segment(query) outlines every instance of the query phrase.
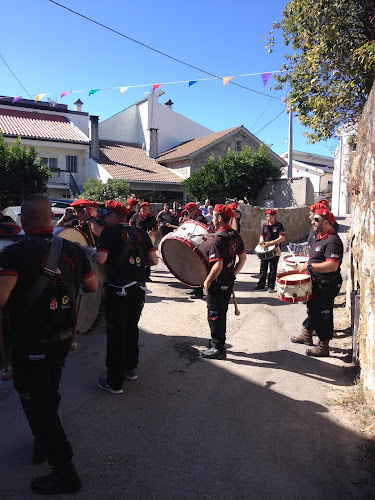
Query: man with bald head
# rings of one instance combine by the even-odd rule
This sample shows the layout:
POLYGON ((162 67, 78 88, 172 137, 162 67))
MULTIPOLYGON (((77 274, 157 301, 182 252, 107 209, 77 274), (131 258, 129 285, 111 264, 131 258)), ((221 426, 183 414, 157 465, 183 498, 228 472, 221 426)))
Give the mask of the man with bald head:
POLYGON ((0 254, 0 310, 6 305, 9 315, 9 327, 12 338, 12 365, 14 384, 20 396, 22 406, 34 437, 34 463, 43 463, 46 459, 53 468, 52 473, 32 480, 31 487, 35 493, 50 495, 61 493, 73 493, 81 489, 81 481, 71 460, 73 453, 58 416, 58 409, 61 397, 58 391, 62 370, 67 354, 71 348, 72 334, 76 321, 76 301, 80 287, 85 292, 97 291, 98 284, 85 253, 77 245, 53 235, 51 223, 53 215, 49 201, 43 195, 31 195, 24 199, 21 209, 21 220, 25 235, 20 241, 5 248, 0 254), (57 265, 51 264, 50 254, 56 256, 57 265))

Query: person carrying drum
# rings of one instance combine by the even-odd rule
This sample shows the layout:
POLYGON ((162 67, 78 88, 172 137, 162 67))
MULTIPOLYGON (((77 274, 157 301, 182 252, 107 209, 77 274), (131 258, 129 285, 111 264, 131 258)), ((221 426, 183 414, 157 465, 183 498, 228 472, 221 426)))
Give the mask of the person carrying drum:
POLYGON ((127 200, 127 203, 129 212, 127 216, 126 217, 126 221, 129 222, 132 217, 136 214, 136 209, 138 204, 138 200, 134 198, 131 198, 127 200))
POLYGON ((246 260, 246 256, 243 243, 239 234, 230 227, 230 220, 234 215, 232 210, 227 206, 223 204, 219 204, 214 207, 213 223, 217 232, 210 245, 209 256, 209 272, 203 286, 207 292, 208 321, 211 332, 211 336, 210 347, 201 351, 200 353, 202 357, 212 359, 222 359, 226 357, 225 340, 226 342, 226 318, 229 301, 233 288, 235 278, 242 268, 246 260), (238 260, 236 264, 236 256, 238 256, 238 260))
POLYGON ((34 463, 42 463, 47 459, 53 470, 46 476, 38 477, 32 481, 31 488, 35 493, 49 495, 64 493, 75 493, 81 489, 81 481, 71 460, 73 455, 71 447, 58 416, 58 409, 61 397, 58 391, 63 366, 72 343, 72 333, 76 323, 76 300, 80 287, 85 292, 95 292, 99 286, 85 253, 75 244, 53 235, 51 223, 53 215, 49 201, 44 196, 35 194, 26 197, 22 204, 21 222, 26 235, 17 243, 6 247, 0 254, 0 309, 7 304, 9 315, 9 327, 12 337, 12 366, 14 385, 20 396, 21 403, 34 437, 34 463))
POLYGON ((73 202, 70 205, 73 209, 75 217, 73 219, 70 211, 69 213, 69 206, 66 210, 64 216, 60 218, 56 225, 58 227, 74 227, 82 231, 86 236, 90 246, 96 246, 101 232, 104 226, 104 222, 96 216, 91 214, 91 210, 97 214, 97 203, 84 199, 78 199, 73 202))
POLYGON ((138 227, 132 227, 126 223, 127 207, 120 203, 112 200, 106 202, 106 220, 107 226, 101 234, 97 250, 93 257, 98 264, 108 263, 108 278, 105 291, 105 311, 107 335, 107 354, 106 358, 107 378, 99 378, 98 387, 114 394, 121 394, 124 379, 133 380, 138 379, 135 370, 138 365, 139 350, 138 341, 139 335, 138 324, 145 301, 145 287, 146 275, 145 266, 157 265, 158 259, 154 248, 148 234, 138 227))
MULTIPOLYGON (((131 225, 141 229, 148 234, 150 238, 153 246, 155 242, 155 238, 159 228, 156 218, 150 213, 150 202, 144 202, 140 205, 140 209, 139 213, 133 215, 133 217, 128 221, 131 225)), ((146 281, 151 282, 150 273, 151 270, 149 266, 146 270, 146 281)))
MULTIPOLYGON (((208 226, 207 220, 202 214, 198 204, 190 202, 185 205, 184 209, 187 213, 187 220, 194 220, 202 223, 208 226)), ((187 292, 191 299, 203 299, 203 287, 195 287, 187 292)), ((207 199, 206 202, 210 202, 207 199)))
POLYGON ((267 259, 261 259, 260 268, 260 278, 258 283, 254 288, 254 290, 261 290, 265 289, 267 277, 268 266, 269 266, 268 285, 267 291, 270 293, 274 292, 278 263, 281 253, 280 245, 285 239, 285 233, 283 225, 279 222, 276 219, 277 212, 273 209, 269 209, 265 211, 266 221, 267 221, 262 227, 259 242, 260 246, 265 250, 272 245, 276 245, 276 253, 274 257, 267 259))
POLYGON ((334 300, 340 290, 342 282, 340 267, 343 256, 343 244, 333 227, 336 218, 327 208, 323 209, 316 209, 312 223, 317 236, 313 245, 310 249, 309 261, 305 264, 301 264, 297 267, 301 273, 307 273, 311 275, 312 283, 312 299, 307 302, 307 317, 303 323, 303 329, 301 335, 290 338, 293 343, 313 345, 312 334, 315 329, 320 341, 317 346, 306 350, 306 355, 320 357, 329 356, 329 343, 333 335, 333 310, 334 300))

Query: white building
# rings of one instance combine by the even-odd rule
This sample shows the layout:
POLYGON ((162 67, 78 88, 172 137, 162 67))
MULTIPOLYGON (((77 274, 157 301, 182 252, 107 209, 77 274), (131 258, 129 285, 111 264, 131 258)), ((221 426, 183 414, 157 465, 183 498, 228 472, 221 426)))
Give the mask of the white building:
POLYGON ((348 194, 347 179, 348 174, 355 151, 356 153, 357 135, 357 126, 352 126, 348 125, 342 127, 337 131, 340 141, 335 153, 335 164, 333 176, 332 209, 333 212, 338 215, 351 214, 351 198, 348 194))

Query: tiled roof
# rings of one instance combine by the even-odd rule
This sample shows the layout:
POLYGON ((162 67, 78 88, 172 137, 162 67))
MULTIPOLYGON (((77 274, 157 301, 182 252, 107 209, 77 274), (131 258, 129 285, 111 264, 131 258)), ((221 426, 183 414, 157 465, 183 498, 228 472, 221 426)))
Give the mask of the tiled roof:
POLYGON ((0 130, 4 135, 17 136, 24 138, 47 139, 61 141, 84 143, 89 143, 88 137, 82 132, 65 117, 41 112, 34 112, 0 108, 0 130))
POLYGON ((115 141, 100 140, 100 153, 98 163, 107 170, 112 177, 118 179, 125 179, 129 181, 158 182, 156 183, 180 183, 183 179, 165 167, 161 165, 154 159, 148 156, 145 151, 139 147, 130 146, 126 143, 115 141))
POLYGON ((183 143, 162 153, 158 155, 158 160, 162 162, 166 160, 171 160, 188 156, 213 143, 238 129, 242 128, 242 126, 237 126, 232 128, 200 137, 191 140, 183 143))

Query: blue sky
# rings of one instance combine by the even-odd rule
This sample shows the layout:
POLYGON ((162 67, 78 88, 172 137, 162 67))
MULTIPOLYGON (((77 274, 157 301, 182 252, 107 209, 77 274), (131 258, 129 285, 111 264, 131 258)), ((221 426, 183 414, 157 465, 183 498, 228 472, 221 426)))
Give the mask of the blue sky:
MULTIPOLYGON (((52 93, 51 97, 73 109, 73 103, 78 97, 84 102, 83 110, 99 117, 101 121, 142 99, 153 87, 131 88, 122 94, 117 90, 103 90, 88 97, 89 90, 125 86, 210 78, 206 74, 165 57, 116 34, 102 28, 46 0, 18 0, 16 9, 14 2, 5 1, 0 38, 0 53, 23 86, 21 86, 0 58, 0 94, 8 96, 21 95, 26 98, 42 93, 52 93), (61 91, 84 90, 60 98, 61 91)), ((280 69, 286 49, 280 37, 273 53, 268 55, 263 37, 268 32, 274 21, 280 19, 285 2, 281 0, 239 0, 234 3, 221 0, 191 0, 185 3, 169 0, 161 2, 146 0, 139 2, 124 0, 57 0, 62 4, 109 27, 186 63, 221 77, 254 73, 271 72, 280 69)), ((270 90, 274 82, 272 76, 265 88, 259 75, 232 79, 236 83, 276 98, 265 96, 228 84, 224 86, 222 80, 199 81, 189 88, 187 83, 161 86, 165 94, 158 99, 160 103, 172 99, 175 111, 215 131, 226 129, 241 124, 280 154, 288 149, 288 115, 284 113, 267 126, 284 108, 282 99, 287 92, 270 90)), ((337 140, 308 145, 303 134, 306 130, 294 119, 293 149, 332 157, 337 140)))

